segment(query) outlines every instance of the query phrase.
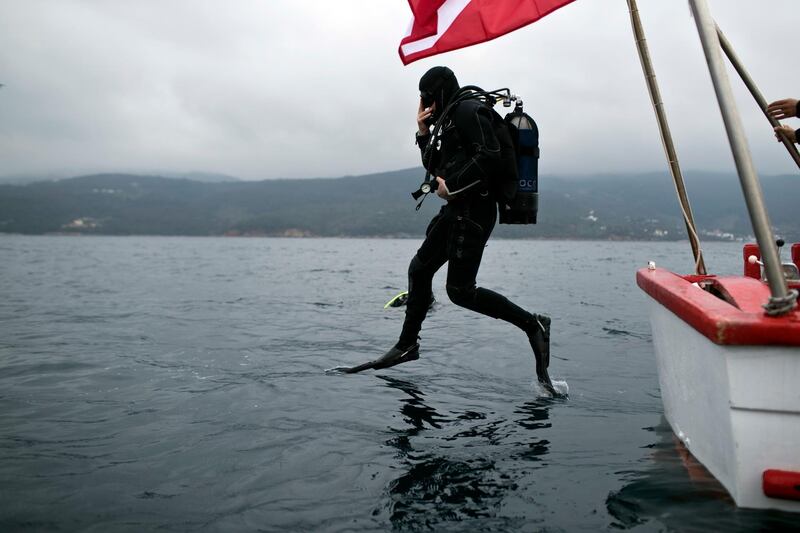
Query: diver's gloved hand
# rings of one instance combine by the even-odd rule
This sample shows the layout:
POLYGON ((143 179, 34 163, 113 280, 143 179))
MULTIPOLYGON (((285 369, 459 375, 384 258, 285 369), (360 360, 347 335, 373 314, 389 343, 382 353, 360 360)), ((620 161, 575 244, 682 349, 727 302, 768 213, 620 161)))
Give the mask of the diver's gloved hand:
POLYGON ((448 201, 452 198, 447 187, 445 181, 442 177, 438 176, 436 178, 436 183, 439 185, 436 189, 436 194, 441 198, 448 201))
POLYGON ((535 321, 531 328, 527 333, 536 361, 536 371, 538 380, 550 393, 555 394, 555 390, 547 370, 549 366, 550 354, 550 329, 551 319, 544 315, 534 315, 535 321))
POLYGON ((430 134, 429 126, 429 122, 435 110, 435 103, 429 107, 425 107, 421 98, 417 114, 418 134, 420 136, 425 136, 430 134))

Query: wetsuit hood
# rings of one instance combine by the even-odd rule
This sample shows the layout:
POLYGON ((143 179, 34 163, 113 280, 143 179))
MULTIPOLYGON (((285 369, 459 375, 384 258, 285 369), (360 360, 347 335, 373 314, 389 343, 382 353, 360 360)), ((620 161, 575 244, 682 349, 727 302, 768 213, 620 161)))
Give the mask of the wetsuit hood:
POLYGON ((459 85, 456 77, 452 70, 443 66, 438 66, 432 68, 425 73, 420 80, 419 85, 420 95, 422 99, 424 107, 430 107, 434 102, 436 105, 436 109, 433 115, 429 119, 431 123, 437 119, 439 114, 443 112, 447 104, 459 89, 459 85))

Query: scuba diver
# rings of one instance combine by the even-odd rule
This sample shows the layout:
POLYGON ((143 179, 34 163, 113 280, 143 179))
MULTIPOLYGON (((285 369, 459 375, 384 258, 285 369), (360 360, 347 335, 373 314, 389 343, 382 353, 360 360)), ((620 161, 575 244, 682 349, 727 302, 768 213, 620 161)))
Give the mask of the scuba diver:
POLYGON ((511 323, 526 333, 535 356, 538 381, 550 392, 555 393, 548 372, 550 349, 550 317, 530 313, 496 292, 476 285, 476 279, 485 246, 496 223, 501 176, 510 176, 516 181, 517 171, 513 142, 506 126, 496 124, 502 120, 485 101, 464 95, 453 72, 448 67, 436 66, 425 73, 419 82, 420 100, 417 121, 416 143, 421 150, 423 166, 437 179, 432 184, 438 196, 447 202, 428 225, 425 239, 410 263, 405 320, 397 343, 382 357, 350 370, 386 368, 419 358, 418 337, 432 298, 432 279, 439 268, 448 263, 446 286, 447 294, 453 303, 479 313, 511 323), (431 128, 440 118, 442 123, 433 132, 439 132, 434 142, 431 128))

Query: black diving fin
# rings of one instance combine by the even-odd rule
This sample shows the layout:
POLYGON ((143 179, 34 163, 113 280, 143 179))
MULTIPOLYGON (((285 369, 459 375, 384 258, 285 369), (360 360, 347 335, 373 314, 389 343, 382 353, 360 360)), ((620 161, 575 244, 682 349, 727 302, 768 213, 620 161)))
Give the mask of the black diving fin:
POLYGON ((388 352, 379 358, 353 367, 346 368, 342 368, 340 372, 347 373, 357 373, 366 370, 372 369, 376 370, 393 367, 399 364, 419 359, 419 344, 416 343, 405 349, 400 349, 396 347, 392 347, 388 352))
POLYGON ((536 324, 533 331, 528 334, 530 344, 534 353, 536 364, 536 370, 537 378, 542 387, 554 397, 558 397, 563 396, 554 387, 548 371, 550 359, 550 329, 551 319, 544 315, 535 315, 535 320, 536 324))
MULTIPOLYGON (((384 309, 406 306, 409 294, 408 291, 402 291, 391 299, 384 305, 384 309)), ((429 305, 429 309, 433 307, 433 306, 436 301, 435 297, 431 292, 431 300, 429 305)))
POLYGON ((400 307, 406 305, 408 297, 408 291, 402 291, 390 300, 385 304, 384 309, 387 309, 391 307, 400 307))

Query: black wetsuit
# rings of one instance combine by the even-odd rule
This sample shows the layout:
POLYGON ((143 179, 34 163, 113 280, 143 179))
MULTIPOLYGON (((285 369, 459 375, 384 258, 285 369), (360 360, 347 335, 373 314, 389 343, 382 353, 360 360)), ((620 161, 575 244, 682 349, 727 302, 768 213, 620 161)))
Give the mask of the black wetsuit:
POLYGON ((476 286, 476 279, 485 246, 496 222, 497 214, 495 186, 492 181, 508 162, 507 145, 498 140, 493 123, 498 117, 489 107, 477 100, 466 100, 457 106, 443 130, 440 150, 426 159, 424 150, 431 141, 431 135, 417 136, 417 142, 423 154, 423 163, 431 173, 444 179, 451 198, 429 224, 425 239, 412 260, 409 269, 409 294, 405 320, 398 346, 409 346, 416 342, 431 300, 433 276, 443 264, 449 261, 446 284, 448 297, 458 305, 489 316, 507 321, 529 333, 535 326, 536 318, 498 293, 476 286))

